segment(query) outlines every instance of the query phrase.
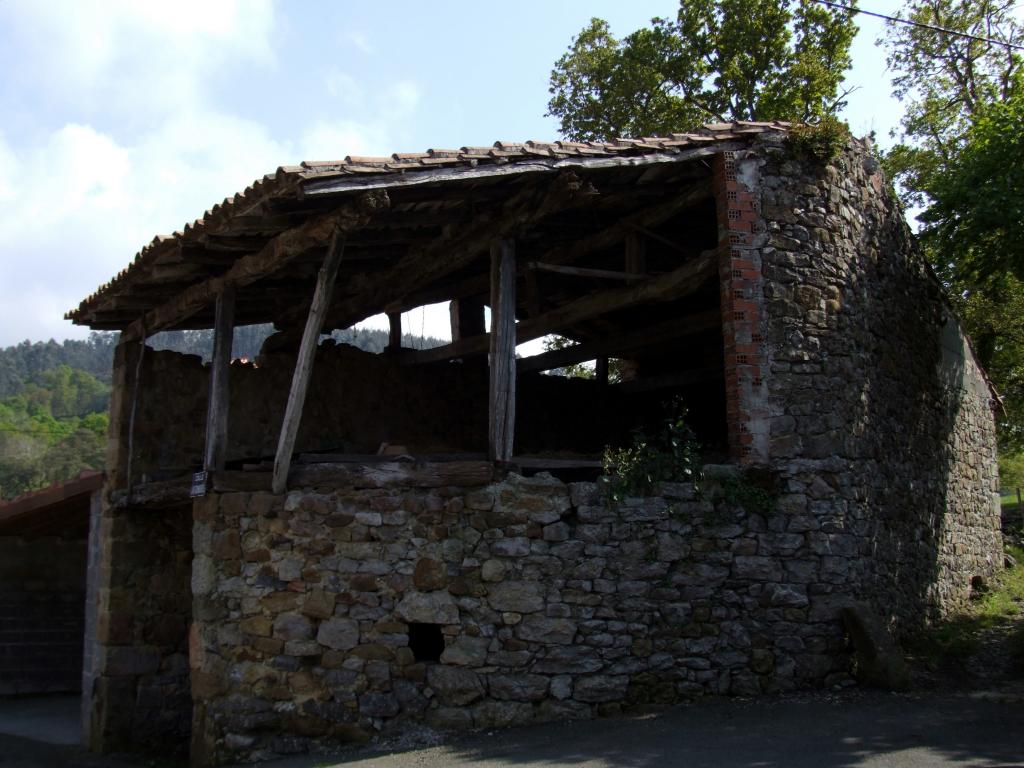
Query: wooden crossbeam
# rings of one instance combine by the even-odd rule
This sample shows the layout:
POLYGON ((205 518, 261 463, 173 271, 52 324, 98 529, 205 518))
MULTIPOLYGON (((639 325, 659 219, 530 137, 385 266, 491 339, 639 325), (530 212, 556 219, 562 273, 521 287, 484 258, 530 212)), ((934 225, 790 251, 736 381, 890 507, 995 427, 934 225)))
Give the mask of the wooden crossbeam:
POLYGON ((285 492, 291 459, 299 427, 320 333, 327 310, 344 247, 343 233, 336 229, 323 265, 319 271, 315 290, 301 343, 282 425, 273 469, 272 490, 276 495, 285 492))
POLYGON ((306 223, 281 233, 265 245, 259 252, 240 258, 224 273, 188 287, 174 298, 150 311, 122 331, 122 340, 138 339, 145 332, 150 334, 173 327, 216 301, 216 297, 227 287, 239 288, 276 272, 305 251, 320 245, 336 230, 347 232, 361 227, 374 213, 388 207, 389 200, 385 192, 379 190, 362 194, 356 202, 348 203, 328 213, 311 218, 306 223))
POLYGON ((630 352, 712 330, 722 325, 720 311, 715 309, 688 316, 680 317, 651 326, 594 341, 584 342, 560 349, 549 351, 517 360, 517 370, 521 373, 544 371, 590 360, 598 360, 609 357, 625 357, 630 352))
MULTIPOLYGON (((717 263, 714 252, 709 252, 667 274, 649 278, 635 285, 611 289, 586 296, 532 318, 527 318, 516 324, 516 339, 518 344, 553 333, 584 320, 631 306, 674 299, 693 293, 708 279, 717 273, 717 263)), ((402 362, 413 363, 433 362, 488 352, 489 346, 488 337, 472 337, 427 350, 411 350, 403 354, 402 362)))
POLYGON ((543 262, 529 262, 530 269, 574 276, 635 282, 648 276, 642 272, 629 272, 548 264, 543 262))

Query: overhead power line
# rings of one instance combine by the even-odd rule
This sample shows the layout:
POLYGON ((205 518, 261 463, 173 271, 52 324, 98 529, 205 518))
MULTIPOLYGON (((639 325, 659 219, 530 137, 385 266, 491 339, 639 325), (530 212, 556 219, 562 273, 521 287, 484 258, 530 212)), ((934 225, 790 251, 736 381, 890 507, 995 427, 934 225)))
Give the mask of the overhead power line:
POLYGON ((1024 51, 1024 46, 1004 41, 949 29, 913 20, 900 18, 845 5, 831 0, 814 0, 820 4, 833 8, 846 11, 853 14, 862 14, 886 20, 892 22, 921 28, 946 34, 988 43, 1011 49, 1024 51))

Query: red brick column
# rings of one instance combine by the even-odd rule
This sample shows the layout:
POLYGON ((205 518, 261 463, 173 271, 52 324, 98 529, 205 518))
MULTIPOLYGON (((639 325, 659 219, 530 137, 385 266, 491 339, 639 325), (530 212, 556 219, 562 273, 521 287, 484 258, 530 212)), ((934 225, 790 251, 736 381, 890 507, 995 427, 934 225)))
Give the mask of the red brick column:
POLYGON ((761 269, 756 239, 761 229, 760 198, 750 179, 743 177, 734 152, 723 152, 714 157, 714 187, 718 220, 719 244, 718 248, 724 347, 724 365, 729 448, 732 459, 743 464, 767 463, 767 437, 763 406, 766 357, 764 353, 763 324, 765 319, 761 269))

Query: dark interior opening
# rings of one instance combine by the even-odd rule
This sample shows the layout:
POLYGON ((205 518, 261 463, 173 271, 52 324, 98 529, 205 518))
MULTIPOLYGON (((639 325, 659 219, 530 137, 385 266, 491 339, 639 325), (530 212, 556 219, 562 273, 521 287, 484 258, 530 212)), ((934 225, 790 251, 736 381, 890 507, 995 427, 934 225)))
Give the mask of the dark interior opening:
POLYGON ((409 627, 409 646, 413 653, 416 661, 439 661, 445 646, 441 625, 433 624, 411 623, 409 627))

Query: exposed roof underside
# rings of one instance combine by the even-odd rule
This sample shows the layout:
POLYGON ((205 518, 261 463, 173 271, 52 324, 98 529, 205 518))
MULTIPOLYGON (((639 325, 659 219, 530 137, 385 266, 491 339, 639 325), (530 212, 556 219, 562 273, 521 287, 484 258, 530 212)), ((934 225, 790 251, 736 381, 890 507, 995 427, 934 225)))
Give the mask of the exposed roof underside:
POLYGON ((42 490, 27 493, 8 502, 0 502, 0 537, 13 536, 36 538, 43 536, 62 536, 66 538, 82 538, 87 534, 89 522, 90 496, 103 485, 103 472, 86 470, 73 479, 56 483, 42 490))
POLYGON ((198 301, 185 312, 160 313, 175 297, 225 275, 243 258, 268 253, 272 262, 283 237, 305 232, 279 267, 239 284, 235 324, 274 322, 280 327, 301 324, 331 230, 311 226, 366 198, 368 191, 385 191, 388 200, 349 231, 328 325, 341 328, 383 310, 397 311, 454 297, 486 294, 486 252, 471 235, 514 233, 522 259, 568 264, 588 236, 597 250, 616 241, 609 228, 651 231, 672 221, 680 242, 670 247, 696 254, 708 245, 685 240, 686 216, 706 218, 711 194, 708 155, 740 146, 753 134, 785 132, 788 124, 740 122, 707 126, 697 133, 608 143, 532 142, 393 155, 385 158, 348 157, 338 162, 311 162, 280 168, 171 236, 155 238, 128 267, 66 315, 74 323, 98 329, 125 329, 146 322, 145 331, 213 327, 213 303, 198 301), (551 205, 552 192, 559 185, 573 187, 574 203, 551 205), (409 266, 429 262, 430 268, 417 270, 409 266), (495 224, 504 218, 512 221, 506 228, 495 224), (542 209, 543 217, 529 212, 542 209))

